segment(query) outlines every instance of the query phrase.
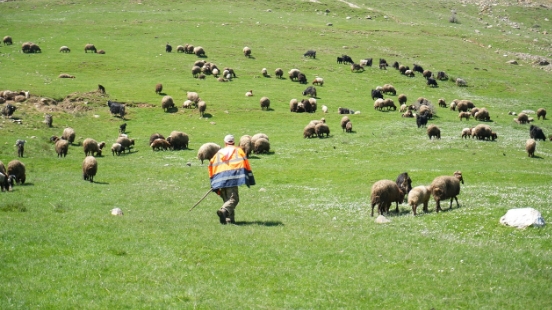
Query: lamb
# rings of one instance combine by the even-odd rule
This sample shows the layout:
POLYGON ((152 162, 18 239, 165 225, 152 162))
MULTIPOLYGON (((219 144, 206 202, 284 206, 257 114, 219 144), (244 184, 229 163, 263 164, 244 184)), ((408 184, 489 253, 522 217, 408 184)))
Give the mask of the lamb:
POLYGON ((3 39, 3 43, 6 45, 12 45, 13 43, 12 37, 10 36, 5 36, 3 39))
POLYGON ((163 89, 163 85, 161 83, 157 83, 159 84, 156 84, 155 91, 156 94, 161 94, 161 93, 163 89))
POLYGON ((21 184, 22 185, 25 183, 26 179, 26 170, 25 166, 21 161, 17 160, 13 160, 8 163, 7 172, 8 177, 13 175, 17 184, 21 184))
POLYGON ((306 138, 311 138, 315 136, 316 134, 315 125, 314 125, 310 123, 304 128, 303 133, 303 137, 306 138))
POLYGON ((323 105, 322 108, 323 113, 328 113, 328 107, 325 105, 323 105))
POLYGON ((188 109, 194 108, 196 107, 196 103, 192 101, 188 100, 184 101, 184 102, 182 107, 188 109))
POLYGON ((269 140, 269 138, 266 134, 260 133, 256 133, 258 134, 253 135, 251 139, 252 146, 254 146, 256 141, 261 138, 263 138, 267 140, 269 140))
POLYGON ((471 115, 469 112, 459 112, 458 116, 461 121, 462 121, 463 118, 465 118, 468 122, 471 115))
POLYGON ((244 135, 240 138, 239 143, 239 147, 243 150, 247 157, 249 157, 252 151, 252 146, 253 148, 251 141, 251 136, 247 135, 244 135))
POLYGON ((398 97, 398 101, 400 105, 408 103, 407 102, 407 96, 404 94, 400 94, 398 97))
POLYGON ((472 134, 472 129, 474 128, 464 128, 462 131, 461 137, 464 138, 471 138, 472 134))
POLYGON ((268 112, 270 105, 270 100, 269 98, 265 96, 260 99, 260 105, 262 110, 265 110, 265 108, 268 112))
POLYGON ((73 128, 68 127, 66 128, 65 128, 62 134, 61 139, 66 140, 72 145, 75 139, 75 132, 73 128))
POLYGON ((122 145, 119 143, 114 143, 111 148, 112 154, 113 157, 116 153, 118 157, 119 156, 123 150, 122 145))
POLYGON ((346 129, 345 127, 347 133, 352 133, 353 131, 352 122, 348 122, 346 125, 346 129))
POLYGON ((18 157, 23 157, 24 151, 24 145, 26 142, 27 141, 18 139, 15 144, 16 148, 17 146, 17 151, 18 157))
POLYGON ((478 125, 472 129, 472 137, 475 137, 480 140, 485 140, 485 139, 489 140, 493 137, 491 128, 487 125, 483 124, 478 125))
POLYGON ((264 67, 261 71, 262 76, 265 77, 270 77, 268 73, 268 70, 265 68, 264 67))
POLYGON ((210 161, 211 158, 219 151, 221 147, 215 143, 204 143, 199 149, 197 154, 197 158, 200 160, 202 165, 204 160, 210 161))
POLYGON ((69 78, 74 79, 75 77, 76 76, 65 73, 63 73, 59 75, 58 78, 69 78))
POLYGON ((329 137, 330 131, 329 126, 325 123, 317 123, 315 127, 315 132, 319 138, 322 138, 325 133, 326 137, 329 137))
POLYGON ((202 100, 200 100, 198 104, 198 108, 200 116, 200 117, 204 117, 206 109, 206 102, 202 100))
POLYGON ((191 70, 192 76, 195 78, 197 78, 201 72, 201 67, 197 66, 193 66, 191 70))
POLYGON ((516 119, 515 117, 514 120, 515 121, 519 124, 524 124, 529 122, 529 118, 527 114, 523 113, 519 113, 516 119))
POLYGON ((346 129, 346 124, 350 122, 350 120, 348 116, 344 116, 343 118, 342 116, 341 123, 341 127, 344 132, 346 129))
POLYGON ((92 156, 87 156, 84 160, 82 165, 83 177, 84 181, 89 180, 92 184, 93 180, 93 179, 97 172, 98 167, 98 163, 96 159, 92 156))
POLYGON ((246 47, 243 48, 243 52, 245 57, 251 57, 251 48, 250 48, 246 46, 246 47))
MULTIPOLYGON (((490 118, 488 110, 485 108, 480 108, 482 109, 477 109, 476 113, 474 113, 474 116, 476 120, 486 121, 490 121, 490 118)), ((466 112, 461 112, 464 113, 466 112)))
POLYGON ((86 54, 89 51, 93 51, 91 52, 95 53, 97 52, 96 47, 92 44, 86 44, 84 49, 86 54))
POLYGON ((150 145, 153 151, 162 149, 165 150, 169 149, 171 146, 171 145, 167 140, 163 139, 155 139, 150 145))
POLYGON ((90 138, 86 138, 83 142, 83 149, 86 157, 87 156, 101 156, 103 145, 105 145, 106 144, 102 142, 103 144, 100 148, 100 144, 95 140, 90 138))
POLYGON ((529 158, 530 157, 534 157, 534 155, 536 148, 536 141, 533 139, 528 139, 526 142, 526 150, 529 158))
POLYGON ((71 51, 70 50, 67 46, 61 46, 59 50, 59 52, 67 53, 71 51))
POLYGON ((374 109, 377 110, 382 110, 384 102, 384 100, 380 98, 379 97, 376 101, 375 99, 374 105, 374 109))
POLYGON ((151 145, 151 142, 152 144, 154 140, 159 139, 164 139, 166 138, 162 135, 158 133, 155 133, 151 135, 149 140, 149 144, 147 145, 151 145))
POLYGON ((543 108, 539 108, 537 111, 537 116, 539 121, 542 116, 543 120, 547 119, 546 118, 546 110, 543 108))
POLYGON ((313 80, 312 84, 315 85, 323 86, 324 82, 323 78, 317 77, 313 80))
POLYGON ((415 187, 409 192, 408 197, 408 204, 412 207, 413 215, 416 216, 416 210, 418 205, 423 204, 423 210, 424 212, 428 212, 428 203, 431 196, 431 191, 430 187, 426 186, 418 186, 416 187, 415 187))
POLYGON ((411 110, 408 110, 408 111, 402 114, 401 116, 404 117, 409 118, 413 118, 414 116, 414 115, 411 110))
POLYGON ((442 211, 440 204, 440 200, 450 199, 450 204, 449 209, 453 208, 452 207, 452 202, 455 198, 458 208, 459 206, 457 197, 460 193, 460 183, 464 184, 463 177, 461 171, 456 171, 453 176, 440 176, 435 178, 429 187, 434 199, 436 202, 436 212, 442 211))
POLYGON ((316 51, 312 50, 308 50, 303 56, 305 57, 316 58, 316 51))
POLYGON ((255 154, 268 153, 269 153, 270 147, 270 143, 267 139, 263 138, 259 138, 254 142, 253 147, 253 151, 255 154))
POLYGON ((365 71, 363 67, 359 64, 352 63, 351 66, 351 72, 354 72, 365 71))
POLYGON ((162 104, 162 108, 164 112, 168 112, 170 110, 168 109, 172 109, 175 107, 173 99, 171 96, 163 96, 161 104, 162 104))
POLYGON ((282 79, 283 75, 283 70, 281 68, 277 68, 275 71, 275 76, 280 79, 282 79))
POLYGON ((66 157, 67 153, 68 153, 69 141, 57 138, 56 137, 55 144, 55 150, 57 154, 57 157, 66 157))
POLYGON ((298 106, 298 100, 296 99, 291 99, 290 102, 290 112, 297 112, 298 106))
POLYGON ((464 79, 460 78, 457 78, 455 82, 457 86, 462 87, 467 87, 467 83, 464 79))
POLYGON ((438 103, 439 107, 447 108, 447 107, 446 103, 444 99, 440 98, 439 100, 438 98, 438 103))
POLYGON ((165 50, 167 53, 171 53, 172 51, 172 47, 167 41, 166 47, 165 45, 165 50))
POLYGON ((130 153, 131 146, 135 144, 135 141, 126 137, 119 137, 115 142, 121 144, 123 150, 122 152, 124 153, 126 149, 130 153))
POLYGON ((188 149, 189 137, 186 133, 177 131, 172 131, 170 135, 168 136, 166 140, 171 146, 173 150, 179 150, 188 149))
POLYGON ((533 125, 531 125, 529 130, 530 134, 530 138, 537 140, 541 140, 546 141, 546 137, 541 128, 533 125))
POLYGON ((440 80, 448 80, 448 75, 443 71, 438 71, 437 74, 437 79, 440 80))
POLYGON ((204 49, 200 46, 198 46, 194 48, 193 51, 194 54, 199 57, 205 57, 206 55, 204 49))
POLYGON ((433 139, 431 138, 434 137, 438 139, 440 139, 440 129, 436 126, 432 124, 427 127, 427 132, 429 139, 433 139))
POLYGON ((393 85, 389 84, 384 84, 381 91, 384 94, 391 93, 392 95, 396 95, 396 91, 393 85))
POLYGON ((198 93, 196 92, 187 92, 187 100, 189 100, 196 103, 199 102, 200 99, 198 93))
POLYGON ((404 199, 404 194, 397 185, 396 182, 389 180, 381 180, 374 183, 371 189, 371 203, 372 209, 371 214, 372 218, 374 214, 374 209, 375 205, 378 205, 378 213, 382 215, 389 212, 390 205, 394 202, 396 203, 396 208, 397 214, 399 210, 398 206, 404 199))

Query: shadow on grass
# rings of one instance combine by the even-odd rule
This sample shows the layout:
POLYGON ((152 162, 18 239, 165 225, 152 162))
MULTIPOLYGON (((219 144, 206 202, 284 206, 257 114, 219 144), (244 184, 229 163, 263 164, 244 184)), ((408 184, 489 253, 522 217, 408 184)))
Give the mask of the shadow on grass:
POLYGON ((107 182, 102 182, 92 181, 94 182, 90 182, 94 184, 105 185, 109 185, 109 183, 107 182))
MULTIPOLYGON (((260 154, 258 154, 256 155, 252 155, 247 158, 250 159, 259 159, 262 157, 256 156, 260 154)), ((270 156, 275 154, 275 152, 271 151, 270 152, 264 153, 262 153, 262 155, 266 155, 270 156)))
POLYGON ((212 114, 208 113, 204 113, 202 117, 200 118, 212 118, 212 114))
POLYGON ((246 221, 237 221, 235 224, 235 225, 240 226, 247 226, 251 225, 264 226, 270 227, 279 226, 284 226, 284 224, 282 222, 278 221, 250 221, 252 222, 246 221))
POLYGON ((167 113, 174 113, 178 112, 178 109, 175 105, 175 107, 168 108, 166 112, 167 113))

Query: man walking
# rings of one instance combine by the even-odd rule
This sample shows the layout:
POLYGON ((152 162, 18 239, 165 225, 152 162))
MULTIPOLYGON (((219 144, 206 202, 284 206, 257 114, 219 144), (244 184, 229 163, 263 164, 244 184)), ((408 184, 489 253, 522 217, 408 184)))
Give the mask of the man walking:
POLYGON ((238 185, 239 186, 244 184, 248 186, 255 185, 254 177, 248 160, 243 150, 234 145, 234 135, 227 135, 224 139, 225 147, 221 149, 210 159, 209 168, 209 174, 212 190, 221 196, 224 202, 222 206, 217 212, 221 224, 235 223, 235 209, 239 201, 238 185))

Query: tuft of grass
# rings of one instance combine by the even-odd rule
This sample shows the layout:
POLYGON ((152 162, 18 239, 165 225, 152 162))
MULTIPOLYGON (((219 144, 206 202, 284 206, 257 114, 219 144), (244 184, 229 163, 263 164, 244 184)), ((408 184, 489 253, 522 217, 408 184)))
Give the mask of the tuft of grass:
POLYGON ((27 212, 27 208, 26 207, 23 203, 17 202, 13 202, 11 203, 7 203, 3 205, 0 207, 0 211, 7 212, 27 212))

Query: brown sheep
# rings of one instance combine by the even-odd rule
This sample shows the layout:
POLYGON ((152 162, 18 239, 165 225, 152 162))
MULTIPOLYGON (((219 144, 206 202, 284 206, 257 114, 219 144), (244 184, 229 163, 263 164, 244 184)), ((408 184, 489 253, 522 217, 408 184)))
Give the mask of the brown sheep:
POLYGON ((55 149, 58 156, 59 157, 66 157, 66 156, 68 152, 69 142, 66 140, 61 139, 57 139, 55 142, 55 149))
POLYGON ((101 148, 100 146, 96 140, 90 138, 86 138, 83 142, 83 149, 86 157, 87 156, 101 156, 103 145, 101 148))
POLYGON ((519 124, 525 124, 529 122, 529 118, 527 114, 523 113, 520 113, 516 116, 518 117, 513 119, 519 124))
POLYGON ((270 147, 270 143, 267 139, 263 138, 258 138, 253 145, 253 151, 255 154, 268 153, 269 153, 270 147))
POLYGON ((164 112, 168 112, 170 110, 168 109, 172 109, 175 107, 173 99, 171 96, 164 96, 162 99, 162 108, 164 112))
POLYGON ((247 157, 249 157, 252 151, 251 136, 247 135, 244 135, 240 138, 239 143, 239 147, 243 150, 247 157))
POLYGON ((86 44, 84 49, 86 54, 88 51, 92 51, 94 53, 98 52, 97 51, 94 45, 92 44, 86 44))
POLYGON ((247 57, 251 57, 251 48, 248 47, 244 47, 243 50, 244 56, 247 57))
POLYGON ((372 218, 374 214, 374 209, 375 205, 378 205, 378 212, 381 216, 385 213, 389 214, 389 208, 394 201, 396 204, 396 212, 399 212, 398 204, 403 202, 404 198, 404 194, 395 182, 390 180, 381 180, 374 183, 371 189, 371 204, 372 208, 371 213, 372 218))
POLYGON ((189 136, 186 133, 177 131, 172 131, 170 135, 168 136, 166 140, 171 146, 173 150, 179 150, 188 149, 189 140, 189 136))
POLYGON ((438 103, 439 107, 447 108, 447 107, 446 103, 444 99, 440 98, 439 100, 438 98, 438 103))
POLYGON ((297 112, 298 106, 298 100, 296 99, 291 99, 290 102, 290 112, 297 112))
POLYGON ((434 137, 438 139, 440 139, 440 129, 436 126, 432 124, 427 127, 427 132, 429 139, 433 139, 431 138, 434 137))
POLYGON ((12 37, 10 36, 5 36, 3 39, 3 43, 6 45, 12 45, 13 43, 12 37))
POLYGON ((162 135, 158 133, 155 133, 151 135, 149 140, 149 144, 147 145, 151 145, 151 142, 152 144, 154 140, 159 139, 164 139, 166 138, 162 135))
POLYGON ((283 75, 283 70, 281 68, 277 68, 275 71, 275 74, 277 78, 282 79, 283 75))
POLYGON ((471 138, 472 134, 472 129, 474 128, 465 128, 462 130, 462 134, 461 137, 464 138, 471 138))
POLYGON ((478 125, 472 129, 472 137, 476 137, 479 140, 489 140, 493 137, 493 133, 490 127, 490 126, 484 124, 480 124, 478 125))
POLYGON ((83 177, 84 181, 88 180, 93 183, 93 179, 97 172, 98 167, 98 163, 96 159, 92 156, 87 156, 84 160, 82 165, 83 177))
POLYGON ((262 110, 265 110, 265 108, 268 112, 270 105, 270 101, 268 97, 262 97, 260 100, 260 105, 262 110))
POLYGON ((326 137, 329 137, 330 131, 329 126, 326 124, 322 122, 315 125, 315 131, 316 135, 320 138, 322 138, 325 133, 326 137))
POLYGON ((158 83, 155 88, 155 93, 157 94, 161 94, 161 93, 163 89, 163 85, 160 83, 158 83))
POLYGON ((430 190, 436 202, 436 212, 442 211, 440 204, 440 200, 450 199, 450 204, 449 209, 452 208, 452 202, 455 198, 458 208, 459 206, 457 197, 460 193, 460 183, 464 184, 463 177, 461 171, 456 171, 453 176, 440 176, 434 179, 430 186, 430 190))
POLYGON ((167 140, 163 139, 155 139, 150 145, 153 151, 162 149, 165 150, 169 149, 171 146, 171 145, 167 140))
POLYGON ((543 120, 547 119, 546 118, 546 110, 543 108, 539 108, 537 111, 537 116, 539 121, 542 116, 543 120))
POLYGON ((400 105, 408 103, 407 102, 407 96, 404 94, 400 94, 398 97, 398 101, 400 105))
POLYGON ((350 120, 348 116, 344 116, 343 118, 342 116, 341 123, 341 127, 344 132, 346 129, 346 124, 350 122, 350 120))
POLYGON ((534 157, 534 155, 536 148, 536 141, 533 139, 528 139, 526 142, 526 150, 529 158, 530 157, 534 157))
POLYGON ((464 117, 467 121, 469 121, 471 114, 468 112, 459 112, 458 116, 461 122, 464 117))
POLYGON ((385 94, 390 93, 393 95, 396 95, 396 91, 393 85, 389 84, 384 84, 381 92, 385 94))
POLYGON ((119 137, 115 142, 121 144, 123 152, 124 153, 126 149, 130 153, 131 146, 135 144, 135 141, 126 137, 119 137))
POLYGON ((352 122, 347 122, 346 127, 346 129, 345 127, 347 133, 352 133, 352 122))
POLYGON ((193 48, 193 52, 196 56, 201 57, 205 57, 206 55, 204 49, 200 46, 193 48))
POLYGON ((206 102, 202 100, 198 102, 198 108, 200 116, 200 117, 204 117, 204 116, 206 109, 206 102))
POLYGON ((214 143, 205 143, 199 148, 198 152, 197 157, 201 161, 202 165, 204 160, 210 161, 210 160, 220 149, 221 148, 218 144, 214 143))
POLYGON ((15 180, 17 184, 21 184, 22 185, 25 183, 26 179, 26 170, 25 166, 21 161, 17 160, 13 160, 8 163, 7 171, 7 175, 11 175, 15 176, 15 180))
POLYGON ((475 114, 474 118, 477 120, 486 121, 490 121, 490 116, 488 110, 485 108, 480 108, 482 109, 478 109, 478 110, 475 114))
POLYGON ((75 132, 73 128, 68 127, 66 128, 65 128, 62 134, 61 139, 66 140, 72 145, 75 139, 75 132))
POLYGON ((315 125, 309 123, 304 129, 303 133, 303 137, 306 138, 312 138, 316 136, 316 134, 315 125))

